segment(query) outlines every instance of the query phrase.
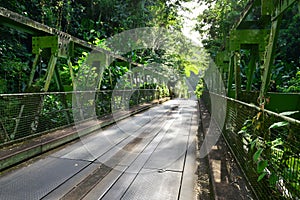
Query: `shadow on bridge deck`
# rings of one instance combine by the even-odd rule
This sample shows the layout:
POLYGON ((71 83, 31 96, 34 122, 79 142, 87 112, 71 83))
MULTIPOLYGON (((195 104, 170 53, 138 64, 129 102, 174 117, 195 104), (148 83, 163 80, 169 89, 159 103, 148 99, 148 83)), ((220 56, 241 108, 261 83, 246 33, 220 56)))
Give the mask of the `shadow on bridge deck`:
POLYGON ((26 166, 2 175, 0 179, 1 189, 0 193, 1 199, 131 199, 197 199, 195 190, 197 178, 196 153, 196 137, 198 126, 197 102, 189 100, 172 100, 125 119, 109 127, 103 128, 90 135, 83 137, 77 142, 60 149, 26 166))

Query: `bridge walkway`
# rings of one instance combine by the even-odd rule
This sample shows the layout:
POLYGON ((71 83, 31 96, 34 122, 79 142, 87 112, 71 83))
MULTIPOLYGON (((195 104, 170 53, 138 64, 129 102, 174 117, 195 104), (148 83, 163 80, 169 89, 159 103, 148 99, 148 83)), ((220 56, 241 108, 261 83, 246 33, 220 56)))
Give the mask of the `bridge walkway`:
POLYGON ((196 137, 198 126, 198 119, 197 102, 192 100, 177 100, 172 100, 120 121, 113 125, 99 130, 87 136, 83 137, 77 142, 63 147, 32 162, 25 166, 2 175, 0 179, 1 188, 0 193, 1 199, 82 199, 140 199, 173 199, 196 199, 197 166, 196 161, 196 137))

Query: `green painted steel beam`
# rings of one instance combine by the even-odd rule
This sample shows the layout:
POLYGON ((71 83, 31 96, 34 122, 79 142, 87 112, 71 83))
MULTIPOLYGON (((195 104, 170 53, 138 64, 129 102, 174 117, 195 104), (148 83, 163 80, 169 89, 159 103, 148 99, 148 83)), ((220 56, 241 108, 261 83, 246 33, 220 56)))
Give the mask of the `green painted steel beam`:
POLYGON ((278 35, 280 27, 281 19, 281 15, 276 21, 272 22, 272 26, 268 44, 264 60, 263 67, 262 65, 263 72, 262 83, 260 91, 260 103, 262 103, 265 95, 268 90, 270 80, 271 70, 273 65, 275 54, 276 43, 278 38, 278 35))
POLYGON ((241 30, 245 29, 249 30, 250 29, 260 29, 258 30, 265 29, 269 29, 270 22, 271 16, 267 15, 262 15, 259 19, 252 21, 254 20, 244 20, 244 21, 240 23, 239 28, 238 26, 237 30, 241 30))
POLYGON ((34 59, 30 75, 28 86, 28 88, 32 86, 33 81, 35 73, 37 66, 38 61, 40 56, 40 49, 35 56, 35 59, 34 59))
POLYGON ((43 36, 39 37, 32 37, 32 53, 34 54, 38 54, 41 49, 50 48, 51 50, 51 54, 53 54, 57 52, 59 48, 58 45, 58 36, 43 36))
POLYGON ((259 57, 258 53, 257 48, 253 47, 250 50, 250 61, 248 65, 247 78, 247 80, 246 91, 249 92, 251 91, 251 88, 253 80, 253 76, 256 68, 257 60, 259 60, 258 57, 259 57))
POLYGON ((57 56, 53 54, 52 54, 50 58, 50 60, 48 64, 47 73, 46 81, 44 87, 44 92, 47 92, 49 88, 51 81, 51 80, 53 76, 54 71, 57 60, 57 56))
POLYGON ((250 13, 254 6, 257 1, 258 0, 250 0, 243 12, 238 20, 238 22, 234 25, 233 29, 238 29, 240 25, 244 20, 245 22, 245 20, 250 13))
POLYGON ((298 93, 277 93, 271 92, 266 94, 268 95, 266 96, 270 97, 271 101, 266 105, 266 109, 279 113, 289 111, 295 111, 300 110, 300 94, 298 93))
MULTIPOLYGON (((282 15, 287 9, 296 3, 300 4, 300 0, 276 0, 272 1, 268 0, 254 0, 249 2, 237 23, 235 25, 230 33, 229 48, 227 45, 226 50, 231 52, 229 65, 228 82, 228 94, 232 94, 232 84, 235 80, 236 91, 235 89, 235 98, 239 99, 239 83, 240 79, 239 72, 239 68, 237 52, 244 48, 251 50, 251 59, 248 67, 247 78, 247 91, 251 90, 252 81, 257 62, 263 61, 263 65, 261 66, 262 72, 262 83, 260 91, 260 99, 262 100, 268 90, 273 63, 280 23, 282 15), (261 16, 259 20, 253 21, 247 21, 247 17, 256 7, 260 7, 261 11, 261 16), (254 45, 259 45, 255 50, 248 47, 254 45), (271 24, 271 30, 268 28, 271 24)), ((223 67, 222 58, 221 54, 217 56, 216 62, 217 62, 219 66, 223 67)))
POLYGON ((71 57, 74 55, 74 43, 69 39, 56 36, 40 36, 38 37, 32 37, 32 53, 34 54, 38 54, 41 49, 49 48, 51 49, 51 53, 53 54, 57 52, 58 53, 58 57, 66 58, 71 57))
POLYGON ((227 95, 229 95, 231 93, 232 89, 233 80, 234 70, 234 65, 233 52, 232 52, 229 58, 229 70, 228 75, 227 90, 227 95))
MULTIPOLYGON (((272 21, 278 20, 276 19, 278 18, 290 7, 295 3, 297 2, 299 3, 300 1, 298 0, 277 0, 274 2, 276 3, 272 2, 274 5, 273 13, 272 14, 272 21)), ((269 0, 264 0, 267 1, 269 0)))
POLYGON ((261 14, 264 15, 271 15, 274 9, 274 1, 266 0, 261 0, 261 14))
POLYGON ((69 58, 68 57, 67 62, 69 69, 72 82, 73 90, 76 91, 77 89, 76 84, 75 77, 72 65, 71 59, 69 58))
POLYGON ((113 58, 132 63, 133 65, 141 67, 142 65, 138 63, 132 62, 129 61, 128 59, 116 54, 88 43, 88 42, 84 41, 73 36, 63 32, 51 27, 45 25, 30 19, 19 14, 2 7, 0 7, 0 24, 3 25, 13 28, 22 32, 24 32, 34 36, 57 36, 62 40, 68 40, 73 42, 75 46, 77 46, 83 48, 84 50, 91 51, 101 52, 105 54, 109 55, 113 58))
POLYGON ((299 3, 300 1, 298 0, 272 0, 274 1, 268 0, 251 0, 247 5, 242 13, 240 18, 236 24, 234 25, 233 29, 239 29, 241 24, 243 24, 243 22, 245 22, 246 17, 251 13, 252 9, 256 6, 260 6, 261 8, 261 15, 264 16, 272 16, 272 21, 276 20, 276 19, 286 11, 286 9, 293 5, 293 4, 297 2, 299 3))
POLYGON ((235 99, 239 100, 240 99, 241 87, 241 77, 240 72, 241 74, 240 65, 240 52, 236 51, 234 54, 233 58, 234 62, 234 66, 235 80, 235 99))
POLYGON ((265 48, 268 43, 268 37, 270 30, 262 29, 264 30, 254 29, 251 29, 247 30, 232 30, 230 33, 230 37, 229 50, 232 51, 236 51, 240 49, 242 44, 258 44, 259 46, 259 51, 265 51, 265 48))

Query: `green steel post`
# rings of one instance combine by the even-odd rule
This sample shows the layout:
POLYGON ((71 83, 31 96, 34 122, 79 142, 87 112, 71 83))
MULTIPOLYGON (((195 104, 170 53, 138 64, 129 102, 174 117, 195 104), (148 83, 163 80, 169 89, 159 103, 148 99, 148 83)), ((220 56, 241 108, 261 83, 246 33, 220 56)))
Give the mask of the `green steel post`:
POLYGON ((140 103, 139 98, 140 100, 140 88, 141 74, 140 72, 137 72, 136 76, 137 80, 137 88, 138 92, 137 97, 137 103, 140 103))
POLYGON ((145 70, 143 67, 143 89, 146 89, 147 77, 146 73, 145 75, 145 70))
MULTIPOLYGON (((64 92, 65 91, 63 85, 59 72, 59 71, 57 67, 55 67, 54 72, 54 76, 58 89, 60 92, 64 92)), ((66 119, 68 123, 69 125, 71 121, 71 116, 69 111, 69 107, 67 102, 65 94, 61 94, 60 97, 63 105, 66 111, 65 110, 66 114, 66 119)))
POLYGON ((227 95, 229 95, 232 90, 233 77, 234 73, 234 63, 233 54, 232 52, 230 56, 229 67, 228 78, 227 91, 227 95))
POLYGON ((239 52, 236 51, 234 54, 234 64, 235 80, 235 99, 239 100, 240 99, 241 85, 240 67, 240 56, 239 52))
POLYGON ((261 11, 262 15, 271 15, 272 11, 274 10, 274 2, 269 0, 261 0, 261 11))
MULTIPOLYGON (((298 2, 299 4, 299 0, 279 0, 281 1, 276 1, 275 3, 275 7, 272 18, 272 21, 276 21, 278 18, 282 17, 282 16, 288 8, 294 5, 294 3, 298 2)), ((274 4, 273 1, 272 3, 274 4)))
POLYGON ((270 80, 271 71, 274 60, 276 43, 278 38, 278 35, 280 27, 281 19, 281 15, 278 19, 273 22, 272 23, 271 34, 270 32, 269 43, 266 52, 264 61, 263 66, 263 72, 262 83, 260 91, 260 103, 262 103, 263 99, 263 98, 268 90, 268 88, 270 80))
POLYGON ((75 78, 72 66, 71 58, 69 57, 67 60, 68 68, 69 66, 70 75, 72 80, 73 90, 76 91, 76 87, 75 78))
POLYGON ((63 92, 64 92, 64 89, 62 81, 60 77, 59 70, 58 71, 57 67, 55 67, 54 72, 54 76, 56 84, 57 85, 58 91, 63 92))
POLYGON ((132 69, 132 65, 133 64, 129 63, 129 69, 130 73, 129 74, 131 86, 132 91, 133 89, 133 78, 132 69))
POLYGON ((36 54, 35 57, 32 67, 32 68, 29 81, 28 86, 28 88, 32 85, 35 73, 38 60, 40 55, 40 50, 39 53, 36 54))
POLYGON ((250 50, 250 58, 251 56, 250 61, 248 67, 247 80, 246 91, 249 92, 251 91, 252 81, 253 83, 253 77, 256 67, 256 63, 258 54, 257 53, 258 49, 254 47, 253 46, 250 50))
MULTIPOLYGON (((112 90, 114 89, 112 88, 113 86, 113 81, 112 76, 111 67, 108 66, 109 74, 110 85, 112 90)), ((116 67, 116 62, 113 62, 112 65, 114 67, 116 67)))
POLYGON ((47 92, 49 88, 51 81, 54 71, 57 59, 57 56, 54 54, 52 54, 50 58, 50 60, 48 64, 47 72, 47 76, 44 88, 44 92, 47 92))
POLYGON ((109 69, 109 77, 111 89, 114 89, 112 88, 113 86, 112 75, 111 68, 107 68, 109 69))

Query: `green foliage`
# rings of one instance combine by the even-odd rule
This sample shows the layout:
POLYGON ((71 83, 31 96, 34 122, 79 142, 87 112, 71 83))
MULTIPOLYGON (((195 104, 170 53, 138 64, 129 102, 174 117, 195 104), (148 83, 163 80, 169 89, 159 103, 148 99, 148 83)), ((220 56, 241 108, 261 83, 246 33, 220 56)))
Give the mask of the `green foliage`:
POLYGON ((268 166, 268 161, 266 160, 261 160, 257 162, 257 172, 260 174, 262 174, 267 166, 268 166))
MULTIPOLYGON (((190 0, 172 1, 154 0, 150 1, 140 0, 106 0, 84 1, 60 0, 48 1, 44 0, 36 1, 13 0, 9 1, 0 0, 0 5, 31 19, 68 33, 106 50, 110 50, 106 39, 120 32, 140 27, 155 26, 180 31, 182 24, 181 18, 178 13, 181 3, 190 0)), ((35 73, 33 86, 28 89, 28 84, 34 57, 31 53, 31 36, 6 27, 0 27, 0 93, 25 92, 39 92, 44 85, 50 53, 48 50, 42 50, 35 73)), ((95 103, 89 101, 80 106, 94 106, 98 117, 111 112, 112 91, 124 76, 131 73, 128 63, 115 61, 109 66, 96 67, 90 64, 88 60, 88 53, 76 47, 75 52, 75 58, 72 58, 73 69, 77 83, 77 88, 95 91, 97 90, 95 103)), ((159 63, 168 74, 179 74, 183 79, 184 75, 189 76, 191 72, 196 73, 199 66, 203 68, 204 64, 191 60, 191 52, 195 50, 185 38, 170 34, 166 38, 172 47, 165 50, 152 48, 135 50, 122 55, 132 61, 147 65, 153 63, 159 63), (179 56, 178 52, 184 54, 179 56)), ((59 112, 71 107, 71 99, 57 96, 47 96, 43 101, 37 131, 41 131, 69 123, 71 119, 68 112, 59 112)), ((138 86, 141 90, 136 90, 130 101, 130 106, 150 101, 156 98, 161 98, 171 96, 170 85, 162 84, 151 84, 146 82, 138 86)), ((69 90, 73 87, 69 67, 65 60, 58 58, 57 66, 63 87, 69 90)), ((185 84, 180 83, 177 89, 183 97, 186 93, 185 84)), ((57 91, 56 80, 52 78, 49 91, 57 91)), ((121 89, 130 89, 134 86, 128 80, 121 89)), ((9 126, 8 130, 12 133, 14 126, 14 121, 9 126)), ((8 115, 9 118, 17 117, 8 115)), ((32 131, 30 126, 28 133, 32 131)), ((8 108, 5 112, 10 113, 8 108)), ((10 107, 10 109, 20 109, 10 107)))
POLYGON ((13 140, 15 136, 14 137, 15 120, 12 119, 16 119, 14 118, 18 117, 18 113, 11 111, 18 110, 19 110, 21 106, 20 100, 16 99, 4 98, 0 98, 0 114, 1 112, 0 119, 0 126, 4 126, 5 131, 0 127, 0 143, 10 141, 8 140, 13 140))
MULTIPOLYGON (((66 108, 64 104, 63 106, 62 100, 62 96, 54 95, 47 95, 44 100, 43 111, 42 109, 40 123, 43 121, 47 122, 46 124, 42 124, 42 127, 47 130, 48 130, 54 127, 58 127, 61 124, 69 124, 65 121, 67 120, 66 116, 66 112, 57 112, 63 110, 66 108), (55 113, 55 116, 53 116, 53 113, 55 113)), ((69 108, 73 107, 71 106, 73 105, 68 105, 69 108)))
POLYGON ((287 116, 292 115, 300 112, 298 111, 288 111, 280 113, 280 115, 287 116))
POLYGON ((257 180, 257 181, 261 181, 267 174, 267 172, 262 172, 264 173, 261 173, 257 180))
POLYGON ((199 1, 201 4, 205 4, 209 7, 203 13, 198 16, 198 23, 196 29, 202 34, 207 36, 207 39, 203 40, 204 47, 208 50, 212 57, 215 57, 218 51, 221 51, 225 46, 226 38, 229 34, 229 32, 236 20, 240 15, 244 8, 248 0, 239 0, 238 2, 235 0, 201 0, 199 1))
MULTIPOLYGON (((172 1, 156 0, 147 1, 143 0, 99 0, 91 1, 55 0, 51 1, 41 0, 26 1, 22 0, 14 0, 8 1, 0 0, 0 5, 24 16, 77 37, 101 48, 110 51, 106 39, 123 31, 141 27, 160 27, 179 31, 182 27, 182 20, 178 13, 181 3, 189 0, 172 1)), ((28 84, 34 57, 31 53, 31 36, 20 32, 23 31, 0 26, 0 93, 31 92, 40 92, 45 83, 50 55, 49 49, 43 49, 39 58, 32 87, 28 88, 28 84)), ((115 87, 124 77, 133 73, 128 63, 116 60, 108 66, 95 66, 89 63, 89 54, 76 46, 75 55, 72 59, 74 75, 77 82, 77 88, 89 90, 96 93, 95 101, 90 99, 84 102, 86 95, 81 96, 82 107, 92 106, 98 116, 111 113, 113 109, 111 104, 112 98, 112 91, 115 87)), ((179 75, 182 79, 192 73, 197 73, 197 69, 205 67, 205 62, 200 62, 190 59, 195 56, 191 54, 196 48, 184 38, 177 35, 170 34, 164 37, 169 43, 170 48, 164 50, 153 48, 134 50, 122 55, 130 60, 147 66, 152 63, 157 63, 162 66, 162 73, 179 75)), ((37 99, 29 98, 36 103, 42 100, 41 107, 36 106, 32 116, 39 115, 38 120, 37 117, 23 121, 28 130, 24 131, 27 135, 47 130, 71 123, 72 119, 70 110, 72 100, 71 96, 47 95, 41 99, 37 95, 37 99)), ((172 94, 170 87, 176 88, 182 96, 187 96, 187 88, 182 82, 174 86, 173 83, 153 83, 143 82, 137 86, 127 80, 121 89, 127 89, 138 88, 129 100, 130 106, 151 101, 158 98, 168 97, 172 94)), ((54 77, 51 81, 49 91, 58 91, 57 82, 61 91, 60 77, 63 87, 70 91, 73 85, 68 64, 65 59, 59 58, 56 65, 59 75, 54 77)), ((7 113, 6 117, 1 117, 0 121, 11 120, 6 127, 9 133, 14 132, 16 116, 11 114, 9 110, 20 110, 21 102, 16 102, 15 106, 11 106, 12 101, 3 106, 3 112, 7 113)), ((4 138, 5 141, 19 137, 16 132, 16 136, 9 135, 10 138, 4 138)), ((88 116, 89 112, 83 112, 84 117, 88 116)), ((118 96, 116 100, 121 101, 123 97, 118 96)))
POLYGON ((254 162, 258 162, 259 158, 260 158, 263 151, 263 148, 260 148, 254 153, 253 158, 254 162))
POLYGON ((1 85, 0 89, 0 93, 6 93, 11 92, 9 93, 23 92, 28 81, 28 76, 30 72, 29 66, 28 66, 30 58, 30 54, 28 53, 26 39, 27 35, 11 29, 6 29, 0 26, 0 33, 1 37, 0 42, 0 81, 1 85), (21 45, 21 41, 25 43, 25 45, 21 45))
POLYGON ((298 7, 296 3, 293 7, 290 7, 284 15, 282 22, 280 33, 278 41, 278 47, 280 51, 277 56, 277 60, 283 61, 288 64, 292 64, 295 66, 291 68, 295 71, 296 67, 298 67, 300 62, 299 57, 299 52, 297 47, 300 45, 300 35, 299 31, 300 21, 300 14, 298 11, 298 7))
MULTIPOLYGON (((238 133, 238 134, 242 135, 243 140, 244 148, 252 159, 252 163, 255 167, 256 164, 256 173, 258 174, 258 178, 257 181, 261 181, 267 174, 267 170, 266 170, 269 164, 269 159, 268 155, 269 149, 271 149, 277 146, 277 145, 276 141, 270 141, 269 138, 269 132, 264 133, 263 129, 264 117, 264 113, 260 112, 250 120, 246 120, 244 123, 243 127, 241 129, 238 133)), ((275 128, 276 126, 272 127, 275 128)))
MULTIPOLYGON (((244 148, 251 157, 252 155, 252 162, 255 167, 256 165, 256 172, 258 176, 257 181, 262 181, 267 175, 267 179, 271 187, 275 188, 281 178, 287 183, 291 183, 291 186, 300 191, 300 188, 298 182, 300 176, 299 172, 300 168, 299 166, 300 162, 300 159, 294 157, 291 153, 291 149, 284 143, 289 142, 283 139, 283 136, 287 133, 282 133, 285 130, 289 129, 289 123, 285 121, 277 122, 270 125, 267 130, 263 130, 263 125, 262 124, 264 120, 263 114, 258 113, 253 119, 245 121, 244 125, 239 132, 240 135, 242 135, 244 143, 244 148), (274 137, 276 138, 270 136, 273 131, 275 133, 279 131, 281 134, 274 137)), ((292 114, 295 112, 287 112, 286 115, 292 114)))
POLYGON ((281 122, 278 122, 273 124, 268 128, 270 129, 274 129, 282 127, 289 125, 289 123, 285 121, 281 122))
POLYGON ((28 79, 27 75, 29 71, 27 63, 24 63, 20 61, 8 60, 6 60, 1 63, 0 68, 0 82, 2 87, 0 89, 0 93, 5 93, 10 92, 15 93, 19 92, 23 92, 27 83, 28 79))
MULTIPOLYGON (((69 66, 66 64, 62 64, 59 71, 60 71, 60 76, 64 85, 64 86, 68 87, 66 86, 72 86, 72 78, 71 78, 69 66)), ((73 69, 75 72, 75 67, 73 69)))
MULTIPOLYGON (((113 66, 108 66, 103 73, 103 76, 101 84, 101 89, 108 90, 113 90, 121 78, 128 70, 127 66, 111 65, 113 66)), ((129 81, 127 85, 130 85, 130 83, 129 81)), ((124 89, 126 89, 125 87, 124 89)))
POLYGON ((277 86, 277 88, 279 91, 286 92, 294 93, 297 92, 297 93, 300 92, 300 71, 297 72, 295 77, 293 77, 286 82, 284 86, 277 86))
POLYGON ((200 98, 204 90, 204 86, 203 79, 200 79, 198 84, 197 84, 195 93, 198 99, 199 98, 200 98))
MULTIPOLYGON (((181 18, 177 12, 180 7, 182 2, 186 2, 190 0, 172 1, 152 0, 154 1, 137 0, 133 1, 109 0, 83 1, 60 0, 50 1, 36 1, 23 1, 13 0, 8 2, 0 0, 0 4, 8 9, 52 27, 53 27, 85 40, 104 49, 109 50, 106 43, 106 39, 125 30, 148 26, 156 26, 168 28, 175 30, 180 30, 182 26, 181 18)), ((5 78, 0 77, 0 82, 5 85, 0 92, 24 91, 27 83, 33 58, 29 51, 31 44, 30 37, 12 29, 1 27, 0 30, 1 35, 0 44, 0 53, 3 57, 0 61, 2 65, 10 66, 15 65, 18 70, 10 69, 9 76, 5 78), (18 86, 10 84, 10 80, 20 80, 18 86), (19 68, 26 69, 22 71, 22 79, 16 74, 20 72, 19 68)), ((177 69, 183 73, 185 71, 180 66, 181 58, 173 59, 170 57, 176 57, 172 53, 155 50, 137 50, 132 52, 128 52, 128 59, 145 64, 153 62, 164 63, 170 67, 177 69)), ((47 66, 48 56, 42 57, 43 64, 39 64, 38 69, 39 77, 34 76, 36 84, 42 87, 47 66)), ((68 66, 64 63, 58 63, 62 80, 65 85, 70 85, 70 79, 68 70, 68 66)), ((6 71, 1 74, 8 74, 7 69, 6 71)), ((181 41, 172 41, 175 44, 181 41)), ((79 63, 83 58, 78 58, 79 63)), ((77 56, 82 57, 81 52, 77 56)), ((51 90, 56 89, 51 86, 51 90)), ((47 52, 42 53, 47 55, 47 52)))

